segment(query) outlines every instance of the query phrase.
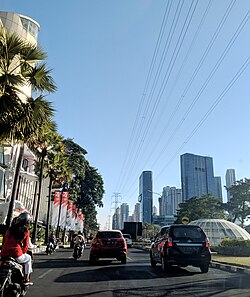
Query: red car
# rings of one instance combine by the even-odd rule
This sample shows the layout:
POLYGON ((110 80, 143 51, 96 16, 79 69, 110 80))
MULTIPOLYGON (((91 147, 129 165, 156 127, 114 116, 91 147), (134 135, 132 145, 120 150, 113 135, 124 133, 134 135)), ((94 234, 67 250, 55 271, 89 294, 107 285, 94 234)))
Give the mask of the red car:
POLYGON ((95 263, 98 259, 103 258, 115 258, 123 264, 126 264, 127 246, 126 242, 120 230, 106 230, 104 231, 98 231, 97 233, 91 242, 89 259, 89 263, 91 264, 95 263))

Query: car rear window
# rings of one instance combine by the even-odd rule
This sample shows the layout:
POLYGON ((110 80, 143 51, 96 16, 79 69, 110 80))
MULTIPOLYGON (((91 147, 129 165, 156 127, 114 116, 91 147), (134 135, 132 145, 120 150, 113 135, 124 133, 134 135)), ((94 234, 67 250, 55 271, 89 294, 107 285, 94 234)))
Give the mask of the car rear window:
POLYGON ((123 237, 126 238, 131 239, 131 236, 128 234, 123 234, 123 237))
POLYGON ((184 227, 177 227, 172 229, 172 238, 176 240, 181 239, 187 238, 188 239, 192 239, 192 241, 204 241, 205 239, 205 235, 201 228, 199 227, 186 227, 182 226, 184 227))
POLYGON ((96 237, 99 238, 121 238, 122 236, 122 234, 118 232, 99 232, 96 237))

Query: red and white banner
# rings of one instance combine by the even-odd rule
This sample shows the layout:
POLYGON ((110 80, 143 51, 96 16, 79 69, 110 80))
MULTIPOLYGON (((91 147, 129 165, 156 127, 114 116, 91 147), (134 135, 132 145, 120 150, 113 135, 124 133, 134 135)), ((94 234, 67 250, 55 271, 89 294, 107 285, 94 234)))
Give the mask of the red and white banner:
POLYGON ((52 207, 52 211, 51 226, 54 228, 56 228, 58 224, 58 217, 60 204, 61 192, 62 191, 55 191, 54 195, 54 199, 52 207))
POLYGON ((76 221, 77 211, 76 204, 73 204, 72 209, 72 215, 71 226, 71 230, 76 231, 76 221))
POLYGON ((84 224, 84 216, 81 210, 79 210, 77 214, 76 223, 76 231, 80 231, 83 232, 84 224))
POLYGON ((65 227, 66 223, 66 219, 68 203, 68 192, 63 191, 62 194, 62 202, 61 206, 60 221, 60 225, 63 229, 65 227))
POLYGON ((66 217, 66 225, 65 223, 66 230, 72 230, 72 226, 71 228, 72 224, 73 214, 72 215, 73 207, 73 202, 69 202, 68 205, 66 217))

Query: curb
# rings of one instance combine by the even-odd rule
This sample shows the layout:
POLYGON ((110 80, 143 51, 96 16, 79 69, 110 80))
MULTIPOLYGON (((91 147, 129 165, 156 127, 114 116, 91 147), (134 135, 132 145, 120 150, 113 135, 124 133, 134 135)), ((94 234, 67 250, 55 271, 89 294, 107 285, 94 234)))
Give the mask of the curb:
POLYGON ((250 269, 242 267, 232 265, 224 263, 217 262, 213 262, 213 260, 210 264, 210 267, 223 270, 230 272, 237 273, 235 272, 241 273, 245 273, 250 275, 250 269))
MULTIPOLYGON (((46 245, 43 245, 32 249, 33 254, 37 254, 43 252, 45 252, 46 248, 46 245)), ((67 248, 71 246, 68 245, 60 245, 56 247, 56 249, 61 248, 67 248)))

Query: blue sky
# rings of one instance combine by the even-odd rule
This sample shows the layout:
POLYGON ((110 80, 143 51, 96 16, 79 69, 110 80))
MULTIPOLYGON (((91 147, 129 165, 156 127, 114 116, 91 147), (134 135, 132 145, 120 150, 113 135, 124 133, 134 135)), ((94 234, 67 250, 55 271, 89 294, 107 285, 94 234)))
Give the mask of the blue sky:
MULTIPOLYGON (((88 151, 87 158, 103 177, 105 186, 104 209, 98 209, 98 218, 102 228, 106 226, 109 215, 113 213, 112 195, 116 192, 121 194, 121 202, 129 203, 131 212, 137 200, 139 176, 143 170, 153 170, 153 190, 159 194, 166 185, 180 187, 180 155, 186 152, 214 157, 214 175, 222 177, 222 185, 225 185, 225 173, 227 168, 235 168, 237 179, 250 177, 249 131, 250 111, 249 89, 250 73, 249 61, 250 45, 249 39, 250 23, 249 16, 250 0, 233 1, 225 0, 216 1, 202 0, 167 1, 163 0, 94 0, 54 1, 2 0, 0 10, 11 11, 31 17, 40 24, 39 43, 48 55, 48 64, 53 70, 53 75, 59 90, 49 97, 56 109, 56 119, 58 130, 65 138, 69 137, 88 151)), ((158 195, 153 195, 157 207, 158 195)))

